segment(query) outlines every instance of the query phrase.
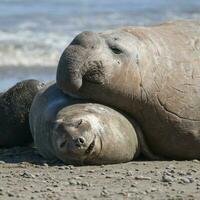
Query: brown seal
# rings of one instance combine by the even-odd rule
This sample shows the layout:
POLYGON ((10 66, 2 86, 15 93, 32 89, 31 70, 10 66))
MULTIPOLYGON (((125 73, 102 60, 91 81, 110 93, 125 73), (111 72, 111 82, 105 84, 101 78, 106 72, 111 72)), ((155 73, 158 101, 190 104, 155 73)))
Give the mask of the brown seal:
POLYGON ((140 147, 134 126, 128 119, 118 112, 106 106, 93 103, 86 103, 86 101, 82 99, 77 99, 63 94, 61 90, 59 90, 55 84, 53 84, 41 90, 36 96, 31 107, 29 120, 32 134, 34 139, 34 143, 41 155, 48 159, 52 160, 57 158, 69 164, 106 164, 126 162, 130 161, 134 158, 136 158, 140 151, 140 147))
POLYGON ((0 147, 7 147, 5 148, 16 146, 22 146, 30 144, 32 141, 32 137, 30 132, 28 116, 29 112, 33 99, 38 91, 45 85, 38 80, 29 79, 31 80, 26 80, 19 82, 5 92, 0 94, 0 147))
POLYGON ((120 29, 98 33, 86 32, 79 34, 65 50, 60 59, 57 71, 57 85, 66 93, 70 93, 88 97, 98 102, 118 108, 130 114, 137 122, 141 128, 148 145, 151 150, 157 155, 172 159, 200 159, 200 47, 200 22, 190 21, 176 21, 150 27, 125 27, 120 29))

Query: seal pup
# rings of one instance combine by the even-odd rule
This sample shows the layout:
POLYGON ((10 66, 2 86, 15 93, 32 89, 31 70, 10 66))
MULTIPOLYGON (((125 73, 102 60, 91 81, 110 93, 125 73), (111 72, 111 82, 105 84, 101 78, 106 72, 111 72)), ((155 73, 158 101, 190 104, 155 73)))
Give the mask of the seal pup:
POLYGON ((149 147, 154 154, 170 159, 200 159, 200 70, 200 22, 196 21, 176 21, 148 27, 126 27, 119 29, 98 33, 90 32, 84 32, 78 35, 64 51, 59 62, 57 72, 57 83, 59 88, 66 93, 70 93, 89 98, 106 105, 117 108, 130 114, 136 121, 141 128, 144 136, 149 147))
POLYGON ((137 135, 133 124, 124 116, 120 113, 106 106, 94 103, 87 103, 87 100, 79 99, 65 95, 62 91, 57 88, 56 84, 52 84, 41 90, 35 97, 31 107, 29 116, 31 132, 33 136, 35 145, 41 155, 49 160, 59 159, 68 164, 76 164, 80 165, 89 164, 108 164, 126 162, 130 161, 138 156, 140 152, 140 147, 137 135))
POLYGON ((17 146, 24 146, 32 143, 32 137, 30 132, 28 116, 29 116, 29 112, 33 99, 37 93, 45 84, 35 79, 30 79, 19 82, 5 92, 0 93, 0 147, 7 148, 17 146))

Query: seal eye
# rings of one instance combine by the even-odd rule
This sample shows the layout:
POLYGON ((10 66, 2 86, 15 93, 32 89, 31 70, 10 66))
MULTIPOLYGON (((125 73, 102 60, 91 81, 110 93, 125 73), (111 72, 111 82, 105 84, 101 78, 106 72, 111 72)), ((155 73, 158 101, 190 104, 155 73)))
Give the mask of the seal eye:
POLYGON ((110 47, 110 49, 111 49, 113 53, 117 54, 121 54, 122 52, 119 48, 115 47, 110 47))

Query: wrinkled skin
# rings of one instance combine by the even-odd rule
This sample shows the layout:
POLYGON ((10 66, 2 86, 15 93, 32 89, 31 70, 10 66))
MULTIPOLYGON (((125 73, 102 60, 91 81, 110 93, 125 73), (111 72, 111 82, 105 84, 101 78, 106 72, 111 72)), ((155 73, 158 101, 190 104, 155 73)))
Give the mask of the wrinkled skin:
POLYGON ((177 21, 150 27, 127 27, 120 29, 100 33, 84 32, 79 34, 65 50, 60 59, 57 71, 57 85, 63 92, 88 97, 98 102, 118 108, 130 114, 137 122, 141 128, 148 145, 155 155, 171 159, 200 159, 200 78, 200 23, 189 21, 177 21))
POLYGON ((0 147, 7 148, 17 146, 23 146, 31 144, 33 140, 30 132, 28 116, 29 116, 29 111, 33 100, 38 91, 45 85, 38 80, 29 79, 31 80, 26 80, 19 82, 4 93, 0 93, 0 147))
POLYGON ((126 162, 130 161, 140 153, 140 149, 138 137, 134 128, 134 124, 121 114, 118 112, 108 107, 98 104, 90 103, 86 103, 86 100, 74 98, 63 94, 61 90, 59 90, 55 84, 48 86, 39 92, 35 98, 31 107, 30 114, 30 125, 35 145, 38 149, 41 155, 48 159, 54 160, 55 159, 59 159, 68 164, 75 164, 79 165, 90 164, 106 164, 126 162))

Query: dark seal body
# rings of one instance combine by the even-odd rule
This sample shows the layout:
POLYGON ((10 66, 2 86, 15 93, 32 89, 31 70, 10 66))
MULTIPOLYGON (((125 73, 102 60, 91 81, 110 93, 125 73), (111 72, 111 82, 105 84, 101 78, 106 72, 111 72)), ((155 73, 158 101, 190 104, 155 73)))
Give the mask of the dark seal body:
POLYGON ((90 98, 98 102, 118 108, 130 114, 137 122, 141 128, 149 148, 157 155, 171 159, 200 159, 200 22, 196 21, 176 21, 150 27, 126 27, 116 30, 99 33, 85 32, 78 35, 66 49, 60 59, 57 72, 57 85, 66 93, 70 93, 90 98))
POLYGON ((66 95, 53 84, 40 91, 36 96, 31 107, 29 120, 32 134, 34 139, 34 143, 41 155, 48 159, 59 159, 69 164, 106 164, 126 162, 130 161, 134 158, 136 158, 140 151, 140 147, 134 126, 128 119, 118 112, 110 108, 103 105, 92 103, 87 103, 86 100, 73 98, 67 95, 66 95))
POLYGON ((30 132, 28 116, 29 116, 29 112, 33 99, 38 91, 43 87, 43 83, 36 80, 26 80, 19 82, 5 92, 0 94, 0 147, 6 148, 16 146, 22 146, 30 144, 32 141, 32 137, 30 132))

